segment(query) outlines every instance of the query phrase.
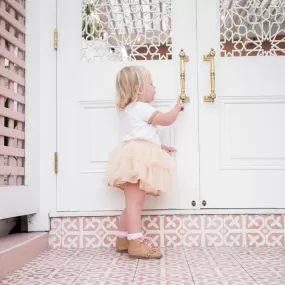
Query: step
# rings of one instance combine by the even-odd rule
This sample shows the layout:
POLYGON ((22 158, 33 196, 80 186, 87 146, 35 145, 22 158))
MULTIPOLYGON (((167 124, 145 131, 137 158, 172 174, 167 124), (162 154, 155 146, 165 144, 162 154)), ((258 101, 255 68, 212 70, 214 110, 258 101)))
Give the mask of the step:
POLYGON ((33 232, 29 233, 21 233, 0 237, 0 278, 19 268, 20 267, 29 262, 48 248, 48 233, 44 232, 33 232))

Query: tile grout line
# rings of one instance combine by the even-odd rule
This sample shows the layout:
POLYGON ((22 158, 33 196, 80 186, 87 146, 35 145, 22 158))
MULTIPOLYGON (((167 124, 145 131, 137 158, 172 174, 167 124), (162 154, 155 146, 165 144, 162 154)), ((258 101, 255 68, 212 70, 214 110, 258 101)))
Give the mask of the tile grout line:
POLYGON ((79 226, 78 224, 79 228, 79 248, 83 248, 83 218, 81 217, 78 218, 79 226))
POLYGON ((242 228, 242 246, 246 246, 247 244, 247 238, 246 227, 246 223, 247 215, 243 215, 241 216, 242 220, 241 218, 242 228))
MULTIPOLYGON (((269 247, 271 253, 274 255, 276 254, 274 251, 274 247, 269 247)), ((284 258, 282 254, 282 256, 280 255, 282 259, 284 259, 285 261, 285 256, 284 258)), ((279 248, 284 250, 284 247, 281 247, 279 248)))
POLYGON ((190 265, 188 261, 188 259, 186 255, 185 249, 183 246, 183 251, 186 261, 186 262, 188 266, 188 268, 190 272, 192 281, 193 281, 193 285, 195 285, 195 281, 192 273, 190 265))
POLYGON ((138 268, 139 262, 139 258, 137 261, 137 266, 136 266, 134 274, 133 279, 131 284, 133 285, 135 281, 136 273, 138 268))
POLYGON ((254 276, 251 276, 251 275, 242 265, 234 256, 231 252, 228 251, 228 252, 233 258, 241 267, 248 275, 256 284, 260 284, 252 277, 254 276))
POLYGON ((102 284, 101 283, 100 281, 100 285, 102 285, 104 285, 108 279, 109 274, 112 272, 113 266, 118 260, 118 258, 119 257, 115 256, 110 264, 109 268, 107 269, 105 273, 103 278, 104 280, 102 282, 104 281, 104 283, 102 284))
MULTIPOLYGON (((48 276, 47 279, 48 279, 52 276, 56 274, 63 268, 65 268, 65 267, 69 261, 73 258, 78 251, 81 251, 78 249, 74 249, 74 251, 72 255, 57 269, 48 276)), ((68 250, 70 250, 69 248, 68 250)))
POLYGON ((165 247, 165 231, 164 218, 165 217, 161 216, 159 218, 160 230, 159 228, 160 234, 160 247, 165 247))
POLYGON ((93 260, 94 260, 101 250, 102 249, 98 249, 98 250, 91 260, 90 260, 78 275, 71 284, 71 285, 75 283, 76 281, 80 276, 86 268, 92 261, 93 260))
POLYGON ((160 277, 159 280, 160 278, 159 282, 160 280, 160 285, 166 285, 166 279, 165 281, 166 276, 165 267, 165 248, 162 250, 163 256, 160 260, 159 267, 160 265, 160 277))
MULTIPOLYGON (((30 268, 30 269, 25 272, 25 276, 26 274, 31 272, 31 270, 33 270, 37 268, 45 262, 47 260, 44 260, 42 261, 34 267, 34 266, 30 268)), ((23 267, 34 261, 35 259, 33 260, 28 263, 24 265, 12 272, 10 273, 12 274, 16 271, 21 269, 23 267)), ((52 249, 54 252, 50 257, 54 256, 56 253, 56 249, 52 249)), ((15 285, 24 278, 22 278, 22 277, 13 284, 15 285)), ((1 282, 1 278, 0 280, 1 282)))
POLYGON ((63 219, 64 218, 60 217, 60 240, 61 248, 63 248, 63 228, 62 230, 63 219))

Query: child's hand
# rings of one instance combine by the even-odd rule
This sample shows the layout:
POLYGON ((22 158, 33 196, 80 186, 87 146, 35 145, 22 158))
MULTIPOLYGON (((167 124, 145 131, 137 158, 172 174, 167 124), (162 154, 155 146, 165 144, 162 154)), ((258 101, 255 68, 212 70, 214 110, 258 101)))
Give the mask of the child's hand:
POLYGON ((166 151, 166 152, 170 154, 177 151, 176 150, 176 149, 172 147, 169 147, 165 145, 161 145, 161 148, 166 151))
POLYGON ((179 112, 184 110, 184 106, 181 102, 181 97, 179 96, 176 104, 175 107, 179 112))

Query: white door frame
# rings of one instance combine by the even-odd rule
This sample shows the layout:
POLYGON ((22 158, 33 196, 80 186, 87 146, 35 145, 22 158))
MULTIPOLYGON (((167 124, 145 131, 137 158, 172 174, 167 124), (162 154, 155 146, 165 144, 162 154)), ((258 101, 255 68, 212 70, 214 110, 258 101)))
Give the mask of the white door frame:
MULTIPOLYGON (((153 214, 157 215, 164 214, 285 214, 285 209, 198 209, 196 210, 150 210, 144 211, 144 214, 153 214)), ((70 212, 58 212, 56 209, 56 190, 55 183, 53 180, 52 185, 53 187, 49 188, 46 192, 44 190, 44 195, 50 194, 50 217, 78 216, 111 216, 120 214, 120 211, 114 211, 70 212)), ((54 25, 50 25, 48 20, 51 16, 53 19, 55 14, 50 13, 54 7, 54 3, 57 0, 53 0, 47 3, 43 3, 42 8, 46 10, 42 17, 41 27, 45 27, 45 34, 47 31, 49 35, 48 42, 49 46, 53 44, 52 36, 54 25), (49 14, 45 12, 49 10, 49 14)), ((49 170, 50 174, 45 176, 47 180, 47 176, 54 180, 53 171, 51 172, 52 167, 53 169, 53 159, 49 156, 55 148, 56 142, 56 133, 54 128, 51 133, 51 137, 47 141, 53 145, 50 149, 53 150, 47 155, 49 164, 49 170)), ((48 53, 49 55, 42 59, 47 65, 52 65, 50 61, 53 60, 53 54, 48 47, 48 53)), ((56 113, 55 109, 50 108, 51 114, 47 117, 52 120, 49 125, 56 125, 55 119, 56 113)), ((45 79, 48 78, 51 85, 55 84, 54 69, 52 74, 50 71, 46 75, 45 79)), ((49 100, 55 102, 55 98, 49 96, 49 100)), ((59 32, 59 48, 60 46, 60 30, 59 32)), ((49 106, 55 106, 51 102, 49 102, 49 106)), ((46 95, 49 93, 42 90, 46 95)), ((54 18, 54 24, 56 21, 54 18)), ((43 78, 42 74, 40 78, 43 78)), ((49 85, 45 85, 46 87, 49 85)), ((60 155, 59 160, 60 162, 60 155)), ((42 202, 42 196, 41 199, 42 202)))

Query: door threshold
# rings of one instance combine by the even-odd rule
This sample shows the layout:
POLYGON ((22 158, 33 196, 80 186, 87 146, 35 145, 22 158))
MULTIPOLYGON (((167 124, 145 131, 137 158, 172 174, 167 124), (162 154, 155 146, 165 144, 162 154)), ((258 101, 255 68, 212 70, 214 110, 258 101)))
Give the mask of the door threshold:
MULTIPOLYGON (((199 209, 195 210, 183 209, 175 209, 153 210, 143 210, 143 215, 190 215, 188 214, 197 215, 203 215, 203 214, 207 215, 216 214, 214 215, 221 214, 219 215, 227 214, 225 215, 234 214, 285 214, 285 209, 265 208, 267 209, 199 209)), ((72 210, 68 211, 53 211, 49 213, 49 217, 63 217, 67 216, 67 217, 90 216, 115 216, 120 215, 122 210, 117 210, 95 211, 97 210, 91 211, 77 211, 72 210)))

